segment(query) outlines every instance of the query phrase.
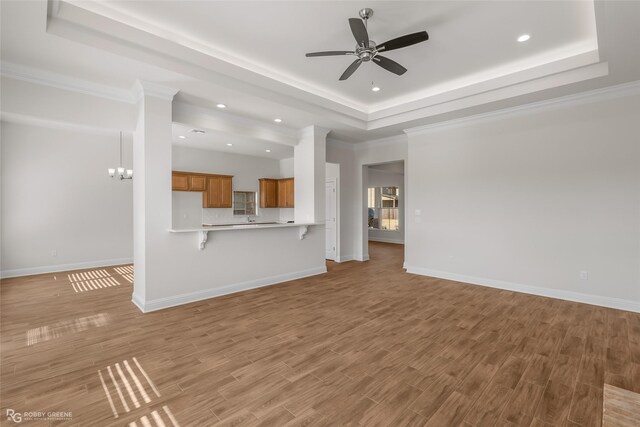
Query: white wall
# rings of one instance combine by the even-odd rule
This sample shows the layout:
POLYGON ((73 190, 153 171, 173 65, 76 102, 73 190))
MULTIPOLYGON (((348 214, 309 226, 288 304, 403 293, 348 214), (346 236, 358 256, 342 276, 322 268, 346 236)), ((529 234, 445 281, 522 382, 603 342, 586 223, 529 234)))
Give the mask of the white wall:
POLYGON ((404 183, 405 179, 404 174, 395 173, 378 170, 369 166, 367 176, 367 187, 398 187, 400 194, 398 202, 399 213, 399 230, 388 230, 368 229, 368 239, 371 241, 377 241, 391 243, 404 244, 404 216, 405 218, 404 206, 405 196, 404 191, 405 187, 404 183))
MULTIPOLYGON (((233 191, 253 191, 259 193, 259 178, 276 178, 281 176, 280 160, 221 152, 217 151, 173 146, 172 151, 172 169, 193 172, 210 173, 228 175, 233 175, 233 191)), ((234 217, 232 208, 202 209, 202 192, 182 192, 172 191, 173 213, 172 218, 173 226, 177 228, 199 226, 203 223, 221 223, 240 219, 234 217)), ((293 219, 293 209, 264 208, 258 208, 258 215, 254 217, 260 220, 286 220, 293 219)))
POLYGON ((640 97, 636 91, 635 95, 616 99, 606 97, 532 108, 483 120, 469 121, 456 125, 435 127, 423 133, 409 133, 409 187, 406 259, 408 271, 434 276, 640 311, 640 97), (581 271, 587 271, 588 280, 581 279, 581 271))
MULTIPOLYGON (((20 275, 101 265, 131 262, 133 246, 132 225, 132 187, 130 181, 119 182, 108 177, 106 168, 118 166, 118 136, 116 132, 85 132, 36 126, 30 124, 1 122, 1 136, 2 212, 1 216, 2 238, 1 267, 3 276, 20 275), (56 251, 58 256, 52 256, 52 251, 56 251)), ((131 167, 131 135, 125 135, 125 165, 131 167)))
POLYGON ((280 177, 282 178, 286 178, 293 177, 294 175, 294 158, 293 157, 289 158, 280 160, 280 177))

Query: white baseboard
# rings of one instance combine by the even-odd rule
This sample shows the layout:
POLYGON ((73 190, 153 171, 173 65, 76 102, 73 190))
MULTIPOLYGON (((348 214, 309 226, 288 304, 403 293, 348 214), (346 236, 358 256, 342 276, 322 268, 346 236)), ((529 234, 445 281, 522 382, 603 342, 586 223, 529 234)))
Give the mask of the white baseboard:
POLYGON ((640 302, 631 301, 622 299, 555 289, 520 284, 497 280, 463 275, 411 266, 406 266, 407 272, 409 273, 461 282, 512 291, 553 298, 583 303, 599 306, 640 313, 640 302))
POLYGON ((4 270, 0 272, 0 278, 6 278, 34 275, 82 269, 102 267, 116 265, 129 264, 133 263, 133 258, 117 258, 119 259, 114 259, 91 261, 76 263, 54 265, 10 270, 4 270))
POLYGON ((142 312, 146 313, 216 297, 244 291, 272 285, 293 280, 325 273, 327 272, 326 266, 321 266, 301 271, 233 284, 218 288, 209 289, 152 300, 147 301, 143 301, 134 294, 132 301, 142 312))
POLYGON ((340 262, 357 261, 368 261, 369 259, 369 255, 363 256, 352 255, 354 254, 350 255, 346 255, 342 256, 338 259, 336 259, 336 262, 342 263, 340 262))
POLYGON ((386 243, 399 244, 403 245, 405 240, 401 239, 384 238, 374 237, 369 237, 368 240, 370 241, 381 242, 386 243))

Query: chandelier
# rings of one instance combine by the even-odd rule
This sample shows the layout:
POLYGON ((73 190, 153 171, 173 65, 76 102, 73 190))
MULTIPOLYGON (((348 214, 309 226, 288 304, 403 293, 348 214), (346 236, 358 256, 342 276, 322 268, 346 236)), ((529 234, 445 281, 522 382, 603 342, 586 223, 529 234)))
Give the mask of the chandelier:
POLYGON ((120 160, 118 168, 108 168, 108 173, 111 178, 117 178, 121 180, 126 180, 132 179, 133 175, 133 169, 127 169, 125 174, 125 168, 121 165, 123 165, 122 158, 122 131, 120 131, 120 147, 119 145, 120 153, 120 160))

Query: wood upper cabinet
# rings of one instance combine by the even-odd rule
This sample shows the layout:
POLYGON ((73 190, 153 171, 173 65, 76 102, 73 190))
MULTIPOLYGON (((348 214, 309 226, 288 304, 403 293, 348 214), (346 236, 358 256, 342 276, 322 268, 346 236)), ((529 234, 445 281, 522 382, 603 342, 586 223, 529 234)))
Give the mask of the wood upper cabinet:
POLYGON ((172 191, 189 191, 189 175, 181 173, 173 172, 172 175, 172 191))
POLYGON ((201 174, 186 172, 172 171, 172 191, 199 191, 197 192, 205 191, 206 187, 206 174, 201 174))
POLYGON ((259 180, 260 182, 260 208, 294 208, 294 179, 292 178, 278 179, 264 178, 259 180))
POLYGON ((189 175, 189 191, 200 191, 202 192, 206 190, 206 176, 204 175, 189 175))
POLYGON ((216 175, 207 175, 207 186, 206 190, 203 194, 203 208, 232 208, 232 176, 216 175))
POLYGON ((273 179, 264 178, 259 180, 260 184, 260 208, 274 208, 278 207, 278 179, 273 179))
POLYGON ((217 175, 189 172, 172 171, 172 191, 183 191, 202 192, 203 196, 203 208, 232 208, 232 176, 224 175, 217 175))
POLYGON ((277 207, 284 207, 286 204, 286 198, 287 194, 286 187, 286 181, 281 179, 277 181, 277 207))
POLYGON ((284 181, 284 189, 285 193, 284 206, 282 207, 289 208, 294 208, 294 178, 288 178, 280 181, 284 181))

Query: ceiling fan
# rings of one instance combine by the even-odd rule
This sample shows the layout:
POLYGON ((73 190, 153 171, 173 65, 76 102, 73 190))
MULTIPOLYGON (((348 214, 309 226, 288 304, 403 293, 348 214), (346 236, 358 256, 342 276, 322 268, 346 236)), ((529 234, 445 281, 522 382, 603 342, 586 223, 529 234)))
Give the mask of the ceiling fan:
POLYGON ((402 36, 388 41, 378 45, 369 39, 367 28, 367 20, 373 16, 373 10, 369 8, 363 8, 358 12, 361 19, 355 18, 349 18, 349 25, 357 44, 354 51, 328 51, 307 53, 305 57, 354 55, 358 57, 344 72, 338 80, 346 80, 355 72, 362 63, 372 61, 381 67, 389 71, 398 75, 404 74, 407 70, 403 66, 388 58, 379 55, 380 52, 386 52, 405 47, 425 41, 429 39, 427 31, 423 31, 402 36))

